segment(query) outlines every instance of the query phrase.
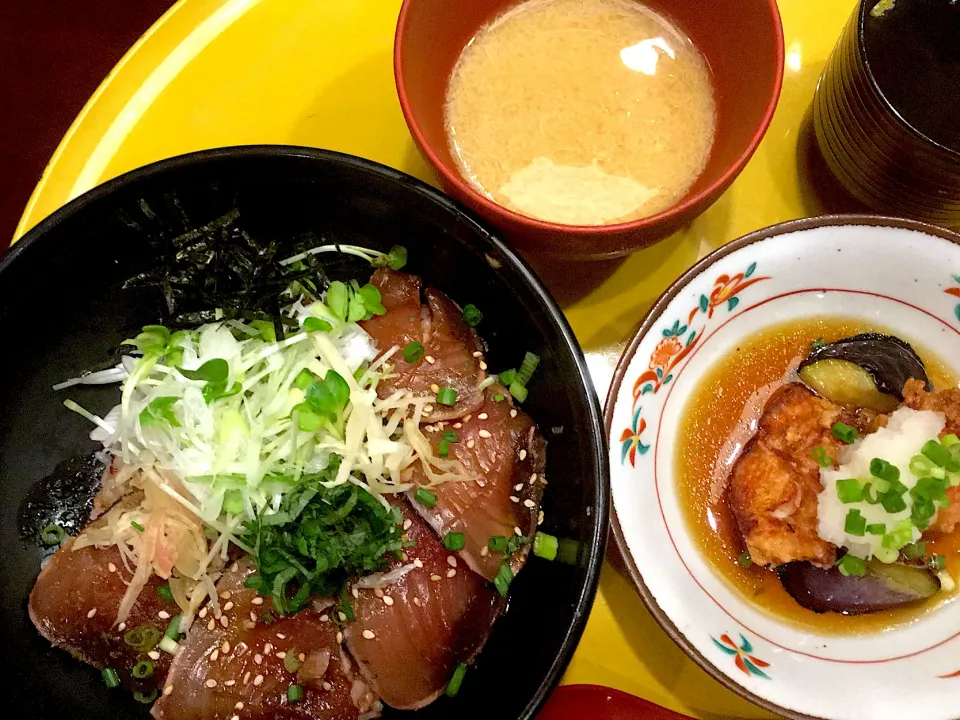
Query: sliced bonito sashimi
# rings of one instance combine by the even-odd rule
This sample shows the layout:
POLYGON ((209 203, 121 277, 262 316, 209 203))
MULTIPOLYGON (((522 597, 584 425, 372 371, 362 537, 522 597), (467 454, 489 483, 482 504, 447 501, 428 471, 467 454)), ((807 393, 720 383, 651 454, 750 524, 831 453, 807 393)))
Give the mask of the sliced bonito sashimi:
MULTIPOLYGON (((450 533, 463 533, 465 542, 460 555, 473 570, 491 581, 495 578, 505 558, 504 553, 490 550, 490 538, 518 536, 526 541, 508 559, 514 575, 522 568, 537 529, 540 503, 546 479, 544 475, 546 443, 529 416, 514 406, 506 389, 495 385, 487 389, 483 406, 454 423, 436 423, 425 428, 436 454, 442 441, 447 444, 449 456, 461 462, 476 481, 446 483, 430 489, 436 496, 436 503, 432 508, 416 501, 415 490, 408 493, 414 507, 441 538, 450 533), (454 432, 459 440, 451 443, 444 433, 454 432)), ((420 465, 416 463, 405 478, 421 486, 428 483, 420 465)))
POLYGON ((495 620, 506 604, 492 586, 458 560, 456 554, 446 550, 428 527, 409 507, 402 506, 403 524, 408 538, 416 544, 407 550, 407 560, 396 562, 391 571, 406 570, 401 577, 380 587, 358 589, 358 596, 352 602, 356 620, 345 628, 346 645, 364 676, 386 704, 399 709, 411 710, 426 706, 442 693, 459 662, 469 662, 485 643, 495 620))
POLYGON ((225 574, 218 584, 220 612, 216 613, 207 605, 184 640, 169 673, 161 695, 152 712, 156 718, 171 720, 228 720, 232 717, 295 720, 354 720, 379 716, 380 702, 356 671, 356 666, 341 648, 342 634, 326 611, 310 608, 288 617, 275 612, 272 601, 243 586, 244 579, 251 571, 247 563, 225 574), (287 694, 291 686, 298 686, 303 696, 292 702, 287 694), (295 655, 297 663, 287 659, 287 654, 295 655))
POLYGON ((483 403, 483 393, 479 388, 486 376, 483 360, 484 345, 478 334, 464 322, 460 308, 442 293, 431 288, 425 290, 426 304, 421 305, 421 282, 418 276, 382 269, 375 272, 370 282, 379 289, 386 313, 361 323, 362 328, 374 339, 381 353, 398 347, 388 362, 393 366, 392 376, 378 384, 378 396, 385 398, 400 390, 407 390, 418 396, 433 400, 424 414, 425 421, 438 421, 461 417, 476 410, 483 403), (405 360, 403 351, 412 342, 419 342, 424 350, 412 361, 405 360), (440 390, 454 391, 456 399, 451 405, 436 401, 440 390))

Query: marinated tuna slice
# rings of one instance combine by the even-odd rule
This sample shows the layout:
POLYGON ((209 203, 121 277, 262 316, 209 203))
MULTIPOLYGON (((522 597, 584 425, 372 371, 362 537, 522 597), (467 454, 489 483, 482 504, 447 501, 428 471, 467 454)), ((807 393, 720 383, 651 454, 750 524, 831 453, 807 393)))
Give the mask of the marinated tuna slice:
POLYGON ((209 604, 201 613, 185 640, 170 670, 162 695, 152 710, 154 717, 172 720, 228 720, 236 715, 246 718, 333 720, 357 720, 360 716, 371 718, 379 715, 379 703, 363 681, 356 676, 354 665, 344 653, 338 641, 338 627, 320 610, 308 609, 292 616, 281 616, 272 610, 272 602, 259 597, 255 591, 243 587, 243 580, 251 570, 246 566, 226 573, 217 586, 222 612, 216 614, 209 604), (287 697, 291 686, 296 686, 294 697, 302 691, 302 697, 294 701, 287 697))
MULTIPOLYGON (((412 491, 409 496, 414 508, 442 538, 449 532, 463 533, 465 543, 460 555, 470 568, 491 581, 496 576, 504 558, 503 552, 490 552, 489 538, 499 536, 507 538, 517 534, 531 542, 536 532, 540 501, 546 481, 544 477, 546 443, 528 415, 513 407, 509 394, 499 385, 487 389, 485 403, 475 413, 465 416, 460 422, 429 425, 427 435, 437 452, 446 432, 456 433, 458 441, 448 445, 448 454, 463 463, 467 470, 478 479, 474 482, 451 482, 435 487, 436 503, 431 509, 417 502, 412 491)), ((529 550, 529 542, 520 547, 511 557, 511 567, 515 575, 522 568, 529 550)), ((411 468, 408 479, 419 484, 427 482, 418 464, 411 468)))
POLYGON ((57 551, 41 571, 29 600, 29 613, 32 621, 42 635, 77 658, 100 669, 113 668, 124 685, 148 695, 163 682, 170 665, 171 656, 155 647, 165 631, 171 617, 180 612, 177 604, 162 600, 157 591, 165 581, 154 575, 140 594, 125 623, 116 625, 118 609, 133 573, 126 571, 116 546, 105 549, 86 547, 73 551, 71 540, 57 551), (142 661, 152 662, 154 670, 151 677, 139 680, 132 676, 133 666, 142 661))
POLYGON ((429 704, 443 692, 458 662, 469 662, 486 641, 494 621, 504 607, 504 601, 484 579, 457 561, 457 554, 446 551, 428 526, 408 507, 402 507, 407 536, 417 544, 409 549, 406 564, 397 561, 390 573, 408 571, 399 578, 380 587, 359 589, 353 604, 356 620, 345 628, 346 644, 364 676, 386 704, 399 709, 417 709, 429 704))
POLYGON ((425 416, 434 422, 459 417, 474 411, 483 401, 483 394, 477 387, 487 377, 482 367, 483 342, 463 320, 460 309, 443 294, 431 288, 426 289, 426 305, 420 305, 421 281, 417 276, 379 269, 370 281, 380 290, 386 313, 361 323, 383 353, 393 347, 400 348, 390 359, 394 375, 377 385, 379 397, 387 397, 399 390, 408 390, 421 397, 436 398, 439 389, 448 388, 456 392, 456 400, 451 406, 435 401, 425 416), (411 363, 403 357, 403 351, 410 342, 419 342, 423 347, 423 355, 411 363))
MULTIPOLYGON (((960 434, 960 388, 953 388, 933 393, 927 392, 923 382, 911 378, 904 386, 905 405, 916 410, 929 410, 943 413, 946 421, 943 434, 960 434)), ((928 533, 951 533, 960 521, 960 487, 951 487, 946 490, 949 506, 940 508, 935 521, 929 529, 928 533)))
POLYGON ((804 560, 822 567, 830 567, 835 559, 835 548, 818 536, 817 496, 821 490, 819 467, 812 454, 815 447, 823 447, 829 457, 836 457, 841 445, 830 430, 835 422, 842 421, 852 424, 856 419, 838 406, 815 395, 799 384, 790 384, 778 391, 769 401, 759 424, 759 430, 734 467, 728 492, 729 504, 754 564, 774 566, 791 561, 804 560))

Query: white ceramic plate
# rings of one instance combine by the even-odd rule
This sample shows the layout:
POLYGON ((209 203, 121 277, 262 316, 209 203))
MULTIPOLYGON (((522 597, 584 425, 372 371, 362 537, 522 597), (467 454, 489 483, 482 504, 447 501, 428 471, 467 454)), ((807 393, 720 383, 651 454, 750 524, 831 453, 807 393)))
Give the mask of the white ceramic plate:
POLYGON ((795 718, 827 718, 831 720, 950 720, 960 717, 960 602, 948 601, 911 624, 871 634, 840 636, 801 629, 754 605, 714 570, 688 533, 677 493, 675 436, 686 401, 710 368, 745 338, 768 326, 806 317, 832 315, 871 321, 909 339, 915 339, 960 370, 960 235, 908 221, 860 216, 835 216, 787 223, 743 237, 710 255, 685 274, 655 304, 621 358, 607 402, 615 534, 634 581, 647 606, 673 639, 711 674, 736 692, 778 713, 795 718))

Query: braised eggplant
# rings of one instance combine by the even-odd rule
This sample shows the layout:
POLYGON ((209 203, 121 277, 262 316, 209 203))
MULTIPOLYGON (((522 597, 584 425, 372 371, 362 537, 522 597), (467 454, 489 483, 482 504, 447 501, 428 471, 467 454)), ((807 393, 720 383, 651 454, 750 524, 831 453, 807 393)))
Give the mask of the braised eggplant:
POLYGON ((887 564, 874 560, 867 560, 865 576, 844 575, 835 567, 828 569, 819 568, 806 562, 792 562, 777 568, 780 579, 787 592, 803 607, 818 613, 833 612, 854 615, 877 612, 925 600, 941 590, 940 582, 935 574, 922 567, 897 563, 887 564))
POLYGON ((910 345, 899 338, 878 333, 863 333, 816 348, 800 365, 798 371, 800 379, 820 396, 846 408, 865 408, 880 412, 892 412, 904 398, 902 392, 904 384, 910 379, 922 380, 928 391, 932 390, 923 362, 910 345))

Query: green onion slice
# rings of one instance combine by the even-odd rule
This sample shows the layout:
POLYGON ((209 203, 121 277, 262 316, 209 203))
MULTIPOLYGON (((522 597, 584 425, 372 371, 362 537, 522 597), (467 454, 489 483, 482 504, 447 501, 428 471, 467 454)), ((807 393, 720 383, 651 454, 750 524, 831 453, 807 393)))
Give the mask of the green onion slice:
POLYGON ((158 596, 164 601, 170 603, 174 602, 174 598, 169 584, 165 584, 158 587, 156 591, 158 596))
POLYGON ((463 549, 465 545, 465 535, 461 532, 448 532, 443 539, 443 546, 449 551, 458 551, 463 549))
POLYGON ((852 444, 858 437, 857 428, 838 422, 833 425, 831 430, 834 437, 846 444, 852 444))
POLYGON ((405 361, 409 363, 415 363, 421 360, 424 356, 424 347, 419 341, 412 341, 405 346, 403 350, 403 356, 405 361))
POLYGON ((50 546, 57 545, 62 541, 65 536, 65 531, 60 525, 52 524, 43 528, 40 535, 42 542, 46 545, 50 546))
POLYGON ((292 685, 288 687, 286 695, 289 702, 294 703, 299 702, 303 699, 304 693, 303 687, 298 685, 292 685))
POLYGON ((496 588, 502 597, 507 597, 510 585, 514 576, 513 571, 507 563, 502 563, 494 579, 494 583, 496 588))
POLYGON ((117 688, 120 684, 120 680, 116 670, 108 667, 102 670, 102 677, 104 682, 108 688, 117 688))
POLYGON ((862 516, 860 510, 856 509, 851 509, 846 516, 844 529, 847 534, 855 536, 863 536, 866 531, 866 518, 862 516))
POLYGON ((864 497, 864 489, 858 480, 854 478, 842 479, 836 482, 836 489, 838 497, 842 503, 846 504, 863 501, 864 497))
POLYGON ((417 489, 414 497, 417 502, 426 507, 431 509, 435 507, 437 499, 436 494, 422 487, 417 489))
POLYGON ((146 624, 126 632, 123 637, 125 643, 141 653, 145 653, 155 648, 157 644, 163 636, 161 630, 155 626, 150 624, 146 624))
POLYGON ((816 446, 811 452, 812 457, 819 467, 824 468, 832 467, 832 459, 827 454, 825 449, 821 446, 816 446))
POLYGON ((467 304, 462 311, 462 317, 469 327, 475 327, 483 320, 483 314, 474 304, 467 304))
POLYGON ((737 558, 737 562, 741 567, 746 568, 751 567, 752 563, 752 559, 750 554, 748 550, 744 550, 737 558))
POLYGON ((154 671, 154 663, 149 660, 141 660, 135 665, 133 667, 131 672, 134 678, 139 679, 146 679, 153 675, 154 671))
POLYGON ((457 666, 454 671, 445 689, 445 694, 449 697, 455 697, 459 691, 466 674, 467 666, 462 662, 458 662, 457 666))
POLYGON ((488 541, 488 547, 490 551, 503 553, 505 551, 507 546, 507 540, 506 536, 491 536, 488 541))
POLYGON ((864 576, 866 573, 865 560, 847 553, 838 563, 838 567, 841 573, 846 576, 854 575, 857 576, 864 576))
POLYGON ((134 691, 133 696, 136 701, 143 704, 150 704, 154 702, 160 694, 155 687, 153 690, 147 693, 138 690, 134 691))
POLYGON ((534 555, 541 558, 552 561, 556 559, 559 543, 558 538, 549 534, 539 531, 534 535, 533 551, 534 555))
POLYGON ((436 396, 436 401, 442 405, 451 406, 455 405, 458 395, 457 391, 455 389, 448 387, 440 387, 436 396))

